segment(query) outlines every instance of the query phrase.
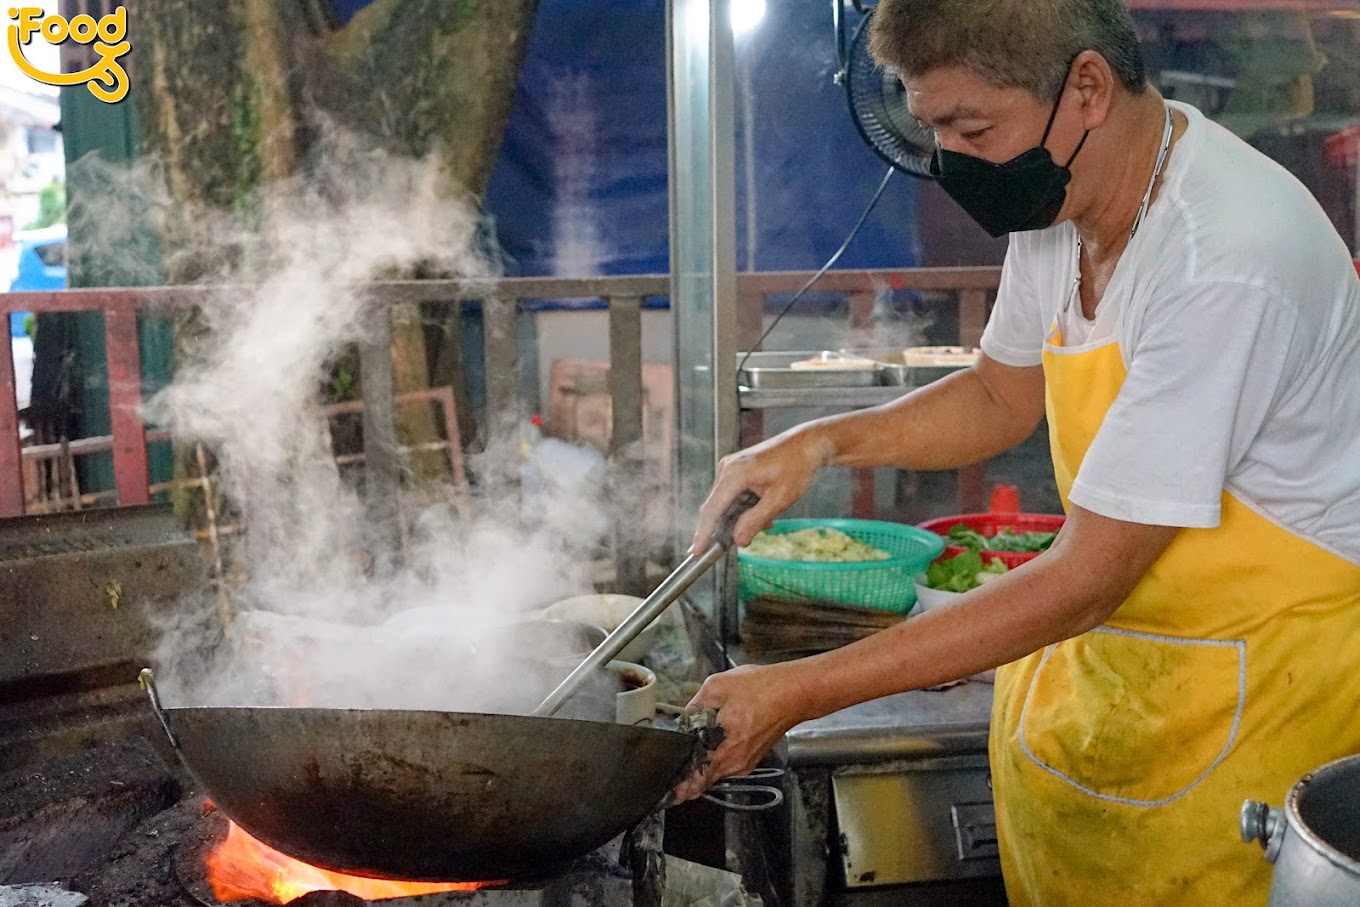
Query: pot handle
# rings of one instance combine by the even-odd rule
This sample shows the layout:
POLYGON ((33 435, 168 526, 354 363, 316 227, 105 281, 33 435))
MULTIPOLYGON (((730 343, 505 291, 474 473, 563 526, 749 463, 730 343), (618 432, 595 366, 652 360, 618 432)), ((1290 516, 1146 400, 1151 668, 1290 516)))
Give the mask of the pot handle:
POLYGON ((180 750, 178 741, 171 729, 161 703, 155 684, 154 672, 149 668, 145 668, 139 673, 138 681, 142 688, 147 693, 154 711, 174 750, 179 754, 180 750))
POLYGON ((1276 862, 1280 852, 1285 834, 1285 823, 1280 809, 1271 808, 1268 804, 1249 799, 1244 802, 1239 819, 1241 837, 1244 843, 1259 842, 1265 850, 1265 858, 1272 864, 1276 862))
POLYGON ((703 795, 705 799, 727 810, 742 812, 761 812, 780 806, 784 801, 784 792, 779 788, 768 784, 754 783, 782 778, 786 772, 779 768, 759 768, 747 775, 728 778, 715 784, 703 795), (739 798, 744 796, 758 796, 764 798, 753 802, 744 802, 739 798))

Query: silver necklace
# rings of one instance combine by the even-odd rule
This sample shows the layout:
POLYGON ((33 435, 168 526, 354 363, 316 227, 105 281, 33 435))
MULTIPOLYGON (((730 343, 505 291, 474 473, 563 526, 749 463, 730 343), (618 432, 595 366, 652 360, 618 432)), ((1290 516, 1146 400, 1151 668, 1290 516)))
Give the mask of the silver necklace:
MULTIPOLYGON (((1167 105, 1164 133, 1157 160, 1140 208, 1129 234, 1131 242, 1140 227, 1149 209, 1156 183, 1164 168, 1169 152, 1174 129, 1174 120, 1171 108, 1167 105)), ((1075 275, 1072 290, 1064 307, 1064 313, 1070 308, 1073 298, 1078 294, 1081 281, 1080 261, 1083 246, 1079 232, 1076 241, 1075 275)))

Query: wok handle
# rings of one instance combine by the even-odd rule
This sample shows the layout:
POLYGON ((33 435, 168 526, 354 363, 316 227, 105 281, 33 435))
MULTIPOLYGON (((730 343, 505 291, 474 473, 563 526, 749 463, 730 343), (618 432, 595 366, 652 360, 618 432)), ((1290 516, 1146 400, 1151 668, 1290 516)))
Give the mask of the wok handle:
POLYGON ((722 559, 732 542, 732 531, 741 515, 759 502, 759 497, 747 490, 728 509, 715 532, 715 539, 704 552, 688 556, 673 573, 664 580, 651 595, 576 668, 559 685, 534 711, 533 717, 553 717, 570 697, 579 690, 591 674, 612 660, 653 622, 701 576, 722 559))
POLYGON ((745 775, 731 777, 718 782, 705 794, 704 798, 725 809, 740 812, 760 812, 780 806, 785 798, 782 789, 763 782, 772 782, 784 777, 785 771, 778 767, 758 768, 745 775), (758 796, 764 798, 753 802, 743 802, 738 798, 743 795, 758 796))
POLYGON ((718 749, 724 741, 726 732, 719 722, 717 709, 708 708, 689 712, 682 712, 677 718, 677 729, 696 738, 703 748, 695 756, 697 764, 696 768, 706 762, 708 753, 718 749))
POLYGON ((178 753, 180 749, 178 741, 171 729, 163 709, 155 683, 154 672, 149 668, 145 668, 139 673, 138 682, 147 693, 154 711, 174 750, 178 753))
POLYGON ((761 812, 781 806, 785 800, 783 791, 770 785, 730 783, 720 782, 703 795, 704 799, 726 810, 747 813, 761 812), (734 797, 742 795, 750 795, 764 797, 756 802, 741 802, 734 797))
MULTIPOLYGON (((701 796, 706 800, 726 810, 749 813, 761 812, 778 807, 785 802, 784 790, 764 782, 776 781, 785 775, 783 768, 758 768, 747 775, 729 777, 714 784, 701 796), (744 802, 741 798, 746 796, 759 797, 755 802, 744 802)), ((668 796, 663 802, 661 808, 672 808, 675 804, 673 796, 668 796)))

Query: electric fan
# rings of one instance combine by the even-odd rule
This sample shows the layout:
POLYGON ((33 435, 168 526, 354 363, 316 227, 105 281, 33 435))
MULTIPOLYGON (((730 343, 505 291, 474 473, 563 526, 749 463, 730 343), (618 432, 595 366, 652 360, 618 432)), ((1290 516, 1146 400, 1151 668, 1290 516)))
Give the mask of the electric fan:
POLYGON ((869 31, 875 7, 867 7, 859 0, 850 0, 856 10, 864 14, 847 46, 845 39, 844 0, 833 0, 837 32, 837 47, 842 69, 836 79, 845 89, 853 120, 863 139, 878 155, 895 168, 915 177, 930 179, 930 165, 935 149, 933 133, 909 113, 906 89, 895 74, 878 66, 868 52, 869 31))

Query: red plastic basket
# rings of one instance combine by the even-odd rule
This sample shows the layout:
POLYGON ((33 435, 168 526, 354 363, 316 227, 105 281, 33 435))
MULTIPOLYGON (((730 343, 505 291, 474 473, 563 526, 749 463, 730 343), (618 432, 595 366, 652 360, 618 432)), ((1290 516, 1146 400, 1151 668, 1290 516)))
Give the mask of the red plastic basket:
MULTIPOLYGON (((1066 520, 1063 515, 1018 512, 1018 496, 1012 487, 1002 486, 997 489, 992 498, 993 510, 986 513, 957 515, 939 518, 920 523, 918 527, 946 537, 953 526, 964 525, 986 536, 994 535, 1004 528, 1016 532, 1055 532, 1060 530, 1066 520), (999 504, 1017 508, 1017 510, 997 510, 999 504)), ((984 559, 999 558, 1011 569, 1039 556, 1042 552, 1016 552, 983 550, 981 554, 984 559)), ((947 544, 939 559, 953 557, 968 550, 962 547, 947 544)))

